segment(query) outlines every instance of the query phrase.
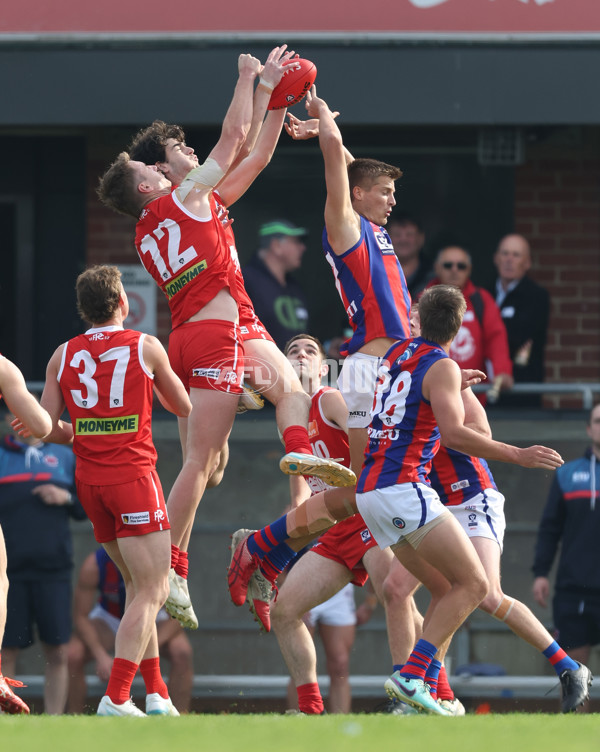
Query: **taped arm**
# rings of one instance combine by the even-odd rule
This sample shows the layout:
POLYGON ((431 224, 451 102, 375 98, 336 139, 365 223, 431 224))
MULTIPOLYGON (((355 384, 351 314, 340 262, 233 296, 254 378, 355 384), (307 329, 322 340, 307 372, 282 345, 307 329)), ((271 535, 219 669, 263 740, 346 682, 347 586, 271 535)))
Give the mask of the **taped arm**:
POLYGON ((194 188, 198 191, 208 191, 214 189, 223 178, 225 173, 218 163, 213 158, 208 157, 204 163, 192 169, 186 176, 176 191, 178 197, 183 203, 194 188))

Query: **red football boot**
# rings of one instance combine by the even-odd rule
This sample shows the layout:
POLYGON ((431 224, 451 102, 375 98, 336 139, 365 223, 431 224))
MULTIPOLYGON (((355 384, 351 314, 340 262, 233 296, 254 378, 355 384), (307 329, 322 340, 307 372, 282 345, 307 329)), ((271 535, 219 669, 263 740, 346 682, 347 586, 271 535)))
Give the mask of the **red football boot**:
POLYGON ((231 536, 232 542, 230 547, 232 554, 227 576, 230 595, 233 602, 236 606, 242 606, 246 601, 247 593, 250 579, 253 573, 259 566, 260 560, 257 556, 250 553, 247 544, 247 540, 250 534, 255 531, 245 529, 239 529, 231 536))
POLYGON ((0 674, 0 709, 6 713, 11 714, 29 714, 30 710, 26 703, 12 691, 11 686, 20 687, 26 686, 20 681, 8 678, 0 674))

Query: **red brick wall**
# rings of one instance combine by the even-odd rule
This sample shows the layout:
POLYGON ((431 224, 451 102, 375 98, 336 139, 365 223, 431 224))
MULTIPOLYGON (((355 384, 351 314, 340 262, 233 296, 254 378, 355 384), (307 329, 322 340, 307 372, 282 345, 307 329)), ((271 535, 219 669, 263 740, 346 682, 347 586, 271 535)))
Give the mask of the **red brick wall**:
MULTIPOLYGON (((552 141, 527 146, 526 163, 516 169, 515 202, 515 229, 530 239, 533 261, 532 276, 549 290, 551 297, 551 315, 547 351, 547 382, 600 381, 600 134, 597 129, 581 129, 577 144, 552 141)), ((91 139, 91 152, 88 162, 88 246, 87 259, 89 263, 136 263, 137 259, 133 244, 134 222, 101 206, 95 194, 98 177, 119 149, 91 139)), ((169 311, 165 300, 161 294, 158 300, 158 336, 166 346, 169 330, 169 311)), ((549 398, 546 405, 581 408, 581 399, 549 398)), ((562 139, 571 132, 562 129, 562 139)))
MULTIPOLYGON (((527 151, 525 164, 516 170, 515 229, 530 240, 533 260, 532 277, 549 290, 551 298, 551 315, 546 356, 546 377, 549 382, 600 382, 600 152, 597 131, 582 129, 576 144, 552 143, 530 146, 527 151)), ((581 399, 552 398, 547 405, 581 408, 581 399)))

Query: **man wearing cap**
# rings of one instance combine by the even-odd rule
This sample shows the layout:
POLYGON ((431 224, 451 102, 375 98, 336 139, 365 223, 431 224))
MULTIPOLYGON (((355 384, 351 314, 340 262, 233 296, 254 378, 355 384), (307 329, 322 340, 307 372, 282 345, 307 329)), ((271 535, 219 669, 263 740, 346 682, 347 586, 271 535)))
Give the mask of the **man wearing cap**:
POLYGON ((264 223, 259 229, 259 249, 243 269, 243 273, 246 289, 253 303, 256 313, 278 346, 282 350, 289 339, 299 333, 309 330, 306 296, 302 288, 290 273, 300 268, 302 257, 306 249, 303 239, 307 233, 306 229, 295 225, 287 220, 277 219, 264 223))

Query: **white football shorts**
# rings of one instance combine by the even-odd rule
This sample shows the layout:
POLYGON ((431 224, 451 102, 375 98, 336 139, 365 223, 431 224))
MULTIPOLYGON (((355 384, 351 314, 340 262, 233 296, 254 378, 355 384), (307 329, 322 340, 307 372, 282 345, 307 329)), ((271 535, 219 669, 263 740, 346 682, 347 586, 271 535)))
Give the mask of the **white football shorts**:
POLYGON ((345 359, 337 382, 338 388, 344 398, 349 412, 347 428, 367 428, 371 421, 371 412, 377 379, 378 370, 383 358, 360 353, 354 353, 345 359))
POLYGON ((385 548, 394 545, 407 535, 414 532, 447 512, 436 492, 429 486, 419 483, 404 483, 396 485, 356 494, 357 507, 360 513, 380 548, 385 548))
POLYGON ((446 507, 454 516, 469 537, 481 537, 495 540, 499 545, 502 552, 506 524, 504 509, 505 498, 499 491, 489 488, 478 494, 459 505, 446 507))

